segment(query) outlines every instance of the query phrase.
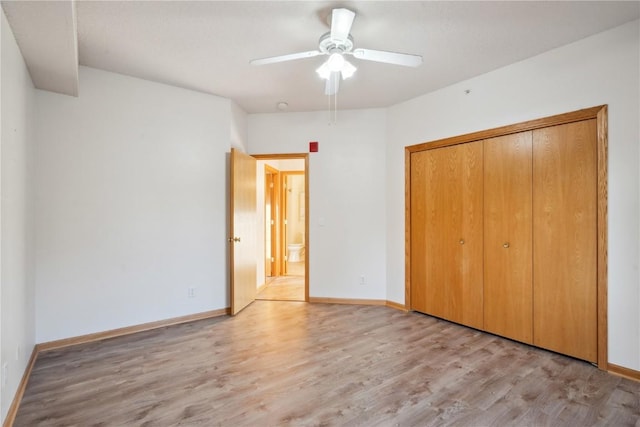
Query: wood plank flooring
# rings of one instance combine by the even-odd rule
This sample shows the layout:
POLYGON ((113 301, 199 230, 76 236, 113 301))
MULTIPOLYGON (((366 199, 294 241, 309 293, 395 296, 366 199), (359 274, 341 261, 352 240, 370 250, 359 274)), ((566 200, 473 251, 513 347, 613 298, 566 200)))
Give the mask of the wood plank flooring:
POLYGON ((304 301, 304 280, 305 280, 304 276, 281 276, 276 278, 271 279, 263 289, 257 294, 256 299, 261 300, 284 301, 304 301))
POLYGON ((589 364, 419 314, 403 312, 385 307, 257 301, 235 317, 209 319, 44 353, 38 357, 14 426, 284 426, 454 426, 638 425, 640 417, 640 383, 613 376, 589 364))

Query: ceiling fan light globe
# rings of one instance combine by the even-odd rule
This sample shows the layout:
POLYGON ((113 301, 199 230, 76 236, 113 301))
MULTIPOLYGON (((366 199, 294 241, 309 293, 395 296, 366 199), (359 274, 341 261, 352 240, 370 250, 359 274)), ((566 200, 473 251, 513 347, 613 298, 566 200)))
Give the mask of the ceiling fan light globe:
POLYGON ((331 72, 327 63, 329 61, 325 61, 320 67, 316 69, 316 73, 318 74, 321 79, 327 80, 330 78, 331 72))
POLYGON ((332 53, 326 63, 330 71, 334 72, 341 71, 345 63, 345 59, 341 53, 332 53))
POLYGON ((349 62, 345 60, 343 66, 341 70, 341 74, 343 79, 347 79, 353 76, 357 69, 354 65, 349 62))

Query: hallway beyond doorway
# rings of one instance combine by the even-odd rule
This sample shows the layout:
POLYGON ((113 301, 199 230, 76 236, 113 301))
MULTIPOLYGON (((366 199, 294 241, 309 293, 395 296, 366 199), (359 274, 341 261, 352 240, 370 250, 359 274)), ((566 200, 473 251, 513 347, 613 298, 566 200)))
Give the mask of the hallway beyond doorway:
POLYGON ((270 155, 266 154, 254 155, 257 160, 258 249, 257 254, 264 262, 257 265, 257 292, 256 299, 266 300, 307 301, 308 295, 308 277, 306 269, 309 245, 308 236, 308 200, 309 196, 308 173, 308 153, 270 155))

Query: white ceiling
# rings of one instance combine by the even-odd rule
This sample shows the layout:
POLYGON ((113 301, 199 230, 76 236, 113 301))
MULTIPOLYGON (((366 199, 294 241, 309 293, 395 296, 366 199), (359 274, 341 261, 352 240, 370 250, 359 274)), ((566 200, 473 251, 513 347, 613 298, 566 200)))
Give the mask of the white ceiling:
POLYGON ((3 7, 37 87, 73 95, 68 82, 77 81, 77 67, 70 58, 78 58, 79 64, 230 98, 249 113, 274 112, 279 101, 288 102, 290 111, 326 110, 328 103, 323 84, 314 71, 326 58, 318 57, 256 67, 249 64, 251 59, 317 49, 318 38, 329 29, 326 18, 333 7, 346 7, 357 12, 352 31, 356 47, 403 52, 422 55, 425 63, 416 69, 352 59, 358 70, 353 78, 342 83, 338 96, 339 109, 385 107, 521 60, 639 18, 640 3, 604 1, 478 2, 359 1, 355 2, 281 1, 159 1, 63 1, 54 3, 3 1, 3 7), (77 53, 74 38, 77 29, 77 53))

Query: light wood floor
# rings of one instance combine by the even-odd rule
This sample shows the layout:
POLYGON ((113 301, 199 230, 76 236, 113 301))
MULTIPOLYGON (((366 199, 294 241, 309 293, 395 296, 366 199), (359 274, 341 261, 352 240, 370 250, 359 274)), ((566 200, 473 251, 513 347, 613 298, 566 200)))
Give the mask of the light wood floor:
POLYGON ((257 295, 256 299, 261 300, 284 301, 305 301, 304 288, 304 276, 281 276, 270 280, 264 288, 257 295))
POLYGON ((257 295, 256 299, 260 300, 283 301, 305 301, 305 262, 289 262, 287 265, 287 275, 268 278, 266 284, 257 295))
POLYGON ((44 353, 38 358, 15 422, 15 426, 194 426, 282 426, 429 426, 433 425, 478 426, 540 426, 637 425, 640 415, 640 383, 610 375, 588 364, 416 313, 406 313, 386 307, 256 301, 234 318, 227 317, 205 320, 44 353))

